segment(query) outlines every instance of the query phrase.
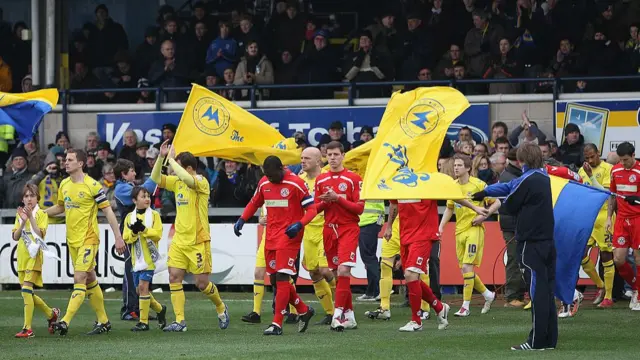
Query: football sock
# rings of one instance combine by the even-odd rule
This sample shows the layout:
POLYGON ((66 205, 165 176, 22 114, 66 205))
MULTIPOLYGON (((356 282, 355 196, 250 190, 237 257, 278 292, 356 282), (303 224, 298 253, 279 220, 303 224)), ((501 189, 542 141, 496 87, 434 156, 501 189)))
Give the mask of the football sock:
POLYGON ((220 314, 224 313, 225 309, 225 305, 222 301, 216 286, 211 282, 210 282, 202 293, 215 304, 216 310, 218 314, 220 314))
POLYGON ((97 279, 87 285, 86 293, 91 307, 97 315, 97 319, 99 323, 104 324, 109 321, 106 312, 104 302, 104 298, 103 293, 99 285, 97 279))
POLYGON ((636 268, 636 275, 634 276, 635 284, 635 289, 637 292, 640 288, 640 265, 637 265, 636 268))
MULTIPOLYGON (((299 314, 298 313, 295 307, 291 304, 290 303, 289 309, 289 313, 295 315, 299 314)), ((292 278, 290 278, 289 281, 289 283, 294 290, 295 292, 295 285, 292 278)))
MULTIPOLYGON (((426 312, 429 312, 430 310, 430 304, 427 302, 423 300, 422 300, 420 309, 426 312)), ((430 284, 430 279, 428 274, 420 274, 420 280, 423 281, 428 287, 430 284)), ((417 293, 420 294, 421 294, 421 292, 417 293)))
POLYGON ((588 255, 582 259, 582 260, 581 264, 584 271, 594 283, 597 287, 599 289, 603 288, 604 284, 602 280, 599 275, 598 275, 596 270, 595 265, 588 255))
POLYGON ((23 329, 31 329, 32 320, 33 316, 34 309, 33 290, 33 286, 22 286, 21 293, 24 303, 24 322, 23 329))
POLYGON ((182 284, 178 283, 170 283, 171 300, 172 306, 175 316, 175 321, 179 323, 185 321, 184 309, 185 307, 185 296, 182 284))
POLYGON ((332 292, 329 283, 323 278, 320 280, 313 283, 315 293, 326 314, 332 315, 334 311, 334 308, 332 296, 332 292))
POLYGON ((615 274, 614 261, 610 260, 602 263, 604 270, 604 277, 605 299, 612 299, 612 293, 613 285, 615 274))
POLYGON ((151 293, 149 294, 150 300, 150 309, 157 313, 162 311, 162 305, 155 299, 151 293))
POLYGON ((349 297, 351 296, 350 289, 350 277, 346 276, 340 276, 338 277, 336 293, 335 306, 336 308, 340 308, 344 310, 348 310, 349 297))
POLYGON ((473 292, 475 280, 474 281, 475 276, 475 272, 469 272, 467 273, 463 273, 463 303, 462 307, 469 309, 469 307, 473 292))
POLYGON ((430 303, 437 315, 441 310, 442 312, 443 306, 441 302, 441 301, 437 299, 437 298, 433 293, 431 288, 424 283, 425 282, 420 281, 419 283, 422 289, 422 299, 430 303))
POLYGON ((46 304, 44 300, 37 295, 33 293, 33 299, 35 307, 45 314, 45 315, 47 319, 51 319, 53 315, 53 312, 51 308, 46 304))
POLYGON ((264 280, 254 280, 253 293, 254 293, 253 306, 253 312, 257 313, 259 316, 261 312, 262 301, 265 293, 264 280))
POLYGON ((302 300, 297 293, 295 286, 292 283, 289 287, 289 302, 290 306, 293 306, 298 314, 304 314, 308 311, 308 307, 307 306, 302 300))
POLYGON ((285 311, 289 302, 290 294, 289 285, 291 284, 287 281, 277 281, 276 285, 278 289, 276 293, 275 306, 275 311, 273 321, 273 323, 281 327, 283 320, 285 311))
POLYGON ((333 277, 329 280, 326 281, 328 282, 333 294, 335 294, 337 285, 337 282, 335 277, 333 277))
POLYGON ((633 270, 631 266, 628 262, 625 262, 624 264, 618 267, 618 272, 620 276, 621 277, 635 290, 637 290, 636 283, 635 285, 636 279, 634 275, 633 270))
POLYGON ((422 301, 422 291, 420 283, 420 280, 414 280, 406 283, 407 288, 408 292, 409 303, 411 308, 411 320, 417 323, 417 324, 421 324, 421 318, 419 314, 422 301))
POLYGON ((148 325, 148 323, 150 304, 151 300, 149 295, 144 296, 140 295, 139 298, 140 322, 148 325))
POLYGON ((381 275, 379 283, 381 300, 380 301, 380 307, 385 310, 390 310, 390 304, 391 292, 393 285, 393 264, 388 261, 383 259, 381 265, 381 275))
POLYGON ((87 286, 84 284, 74 284, 74 290, 71 296, 65 315, 62 320, 69 325, 74 316, 81 306, 85 298, 86 290, 87 286))
POLYGON ((492 292, 488 290, 478 275, 479 274, 475 274, 474 279, 474 289, 484 296, 486 298, 485 299, 490 296, 492 292))

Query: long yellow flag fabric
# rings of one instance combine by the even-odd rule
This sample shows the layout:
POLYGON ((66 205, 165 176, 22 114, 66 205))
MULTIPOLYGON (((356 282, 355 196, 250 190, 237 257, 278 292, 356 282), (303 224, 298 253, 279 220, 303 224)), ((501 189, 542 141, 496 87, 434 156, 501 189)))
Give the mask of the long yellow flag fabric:
POLYGON ((256 165, 262 165, 265 158, 271 155, 278 156, 285 165, 296 164, 300 163, 300 150, 295 148, 295 142, 290 139, 285 139, 279 131, 239 106, 219 95, 199 85, 193 84, 191 92, 180 121, 173 143, 177 153, 187 151, 196 156, 210 156, 230 160, 249 163, 256 165))
POLYGON ((470 105, 464 95, 451 87, 432 87, 418 89, 400 94, 396 93, 391 99, 383 116, 380 127, 385 128, 383 132, 379 130, 376 140, 372 147, 366 168, 361 198, 367 199, 466 199, 458 184, 450 177, 437 172, 437 161, 442 143, 452 122, 466 110, 470 105))

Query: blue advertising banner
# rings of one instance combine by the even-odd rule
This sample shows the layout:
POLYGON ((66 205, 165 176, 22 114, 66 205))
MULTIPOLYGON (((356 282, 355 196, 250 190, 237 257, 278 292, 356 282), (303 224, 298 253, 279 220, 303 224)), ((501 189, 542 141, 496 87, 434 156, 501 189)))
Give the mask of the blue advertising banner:
MULTIPOLYGON (((340 108, 311 108, 289 109, 263 109, 249 110, 255 115, 277 129, 286 137, 290 137, 294 132, 299 131, 305 133, 311 145, 317 145, 322 135, 328 133, 328 128, 333 121, 341 121, 345 127, 345 133, 349 142, 353 142, 358 139, 361 127, 367 125, 372 127, 377 134, 378 125, 386 107, 342 107, 340 108)), ((135 113, 106 113, 97 115, 97 130, 102 139, 109 142, 114 150, 118 151, 123 144, 124 134, 127 130, 133 130, 140 139, 154 144, 159 142, 162 138, 161 129, 163 124, 170 123, 178 125, 182 112, 137 112, 135 113)), ((488 140, 489 128, 489 104, 473 104, 459 118, 454 121, 447 134, 448 138, 455 139, 460 128, 467 126, 471 129, 475 142, 484 142, 488 140)))

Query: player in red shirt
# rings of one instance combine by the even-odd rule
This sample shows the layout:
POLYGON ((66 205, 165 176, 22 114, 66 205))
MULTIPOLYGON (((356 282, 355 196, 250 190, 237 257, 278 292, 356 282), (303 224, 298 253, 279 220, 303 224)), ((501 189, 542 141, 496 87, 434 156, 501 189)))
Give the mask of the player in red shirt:
POLYGON ((356 264, 356 253, 359 237, 359 216, 364 210, 364 201, 360 200, 361 177, 355 173, 345 169, 343 165, 344 153, 344 147, 340 142, 332 141, 327 146, 327 157, 330 168, 329 172, 321 174, 316 178, 315 189, 315 201, 318 207, 318 212, 325 211, 325 223, 323 231, 323 242, 329 267, 332 271, 337 272, 337 284, 335 298, 335 308, 331 326, 333 330, 340 331, 357 327, 352 302, 352 295, 350 286, 351 270, 356 264))
POLYGON ((427 268, 433 241, 437 241, 439 237, 438 231, 439 219, 437 201, 425 199, 421 200, 391 200, 390 203, 388 224, 384 236, 387 241, 392 237, 392 227, 397 215, 400 219, 399 229, 401 262, 404 269, 404 273, 411 309, 411 321, 398 330, 406 332, 422 331, 422 325, 420 313, 421 301, 424 300, 432 306, 437 315, 439 324, 438 328, 442 330, 448 327, 448 319, 449 305, 440 302, 426 283, 420 280, 420 274, 427 274, 427 268))
POLYGON ((545 168, 548 174, 563 178, 568 180, 572 180, 577 182, 582 183, 583 181, 580 175, 566 167, 562 166, 554 166, 545 164, 545 168))
POLYGON ((265 204, 267 209, 267 221, 265 241, 265 258, 267 265, 267 272, 271 277, 271 283, 276 284, 275 309, 273 323, 264 331, 264 335, 282 335, 282 324, 284 315, 289 304, 295 307, 299 315, 299 321, 298 332, 305 332, 311 319, 315 313, 314 309, 303 302, 298 295, 295 288, 290 282, 291 276, 296 274, 296 259, 300 250, 303 234, 303 227, 311 221, 317 213, 313 198, 310 194, 304 181, 284 168, 280 159, 275 156, 270 156, 265 159, 263 166, 264 177, 260 180, 255 194, 234 226, 235 236, 241 236, 240 232, 245 222, 250 218, 265 204))
MULTIPOLYGON (((617 148, 616 152, 620 159, 620 163, 616 164, 611 171, 610 191, 623 197, 610 197, 609 202, 606 227, 607 231, 611 230, 613 212, 616 211, 616 217, 613 234, 614 262, 620 276, 634 288, 629 307, 633 310, 640 311, 640 303, 638 297, 638 290, 640 286, 640 273, 635 277, 631 266, 626 260, 629 246, 635 250, 637 259, 640 246, 640 207, 634 205, 640 204, 640 192, 638 188, 640 184, 640 162, 635 160, 635 147, 628 142, 622 142, 617 148)), ((636 264, 638 270, 640 270, 640 264, 636 264)))

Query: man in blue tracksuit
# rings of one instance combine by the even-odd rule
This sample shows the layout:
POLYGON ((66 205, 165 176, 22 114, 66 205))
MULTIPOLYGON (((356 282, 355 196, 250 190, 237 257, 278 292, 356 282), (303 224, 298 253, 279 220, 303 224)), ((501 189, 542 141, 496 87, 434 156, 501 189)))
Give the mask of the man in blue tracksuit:
POLYGON ((554 224, 553 203, 549 176, 544 169, 542 154, 538 146, 533 144, 522 144, 517 151, 517 159, 522 167, 523 175, 506 183, 499 183, 486 187, 483 191, 473 194, 473 200, 480 200, 487 196, 492 197, 507 197, 504 203, 509 213, 516 215, 516 228, 515 237, 517 241, 519 262, 527 284, 532 302, 532 315, 533 325, 527 341, 510 349, 515 350, 534 350, 555 349, 557 342, 558 330, 554 295, 555 281, 556 253, 554 242, 554 224))
MULTIPOLYGON (((114 168, 114 172, 117 178, 114 193, 121 220, 120 225, 120 231, 123 232, 125 218, 127 214, 134 210, 135 206, 132 199, 131 193, 134 186, 133 182, 136 178, 135 164, 129 160, 123 159, 118 159, 114 168)), ((121 320, 138 320, 139 313, 138 304, 138 298, 135 287, 133 285, 131 256, 128 250, 123 255, 125 258, 125 273, 123 277, 123 286, 122 290, 123 300, 123 305, 121 309, 121 320)), ((156 184, 149 178, 141 185, 152 194, 155 192, 156 184)))

